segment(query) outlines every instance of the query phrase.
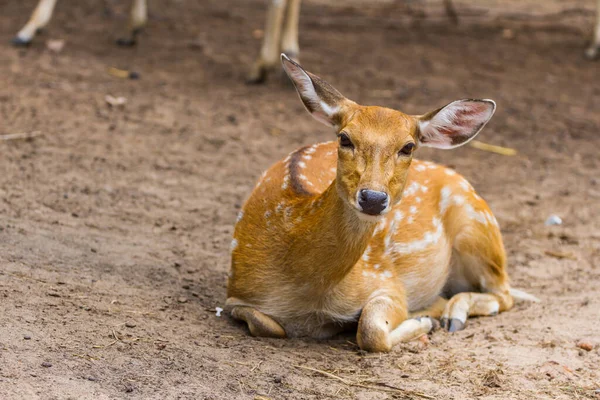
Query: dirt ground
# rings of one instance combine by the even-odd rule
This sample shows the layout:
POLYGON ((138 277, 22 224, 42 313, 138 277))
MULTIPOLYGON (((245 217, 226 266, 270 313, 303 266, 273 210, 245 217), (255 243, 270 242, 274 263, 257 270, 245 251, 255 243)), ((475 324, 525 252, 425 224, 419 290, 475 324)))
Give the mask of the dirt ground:
POLYGON ((232 229, 238 211, 262 170, 299 146, 332 139, 332 133, 309 117, 289 86, 275 76, 263 86, 244 86, 244 76, 260 44, 255 31, 263 26, 266 0, 151 1, 151 21, 137 48, 125 49, 112 45, 126 19, 126 3, 115 0, 60 2, 52 24, 28 49, 14 49, 8 43, 37 1, 0 1, 0 134, 40 131, 35 139, 0 141, 0 399, 252 399, 260 395, 273 399, 592 399, 600 397, 600 154, 600 66, 581 57, 594 21, 592 1, 491 0, 456 3, 462 23, 454 27, 444 16, 441 2, 364 2, 305 1, 301 18, 302 63, 360 103, 384 105, 421 114, 458 98, 481 97, 496 99, 499 110, 478 139, 518 150, 513 158, 466 147, 449 152, 421 150, 420 157, 451 165, 467 177, 496 213, 504 235, 512 284, 541 298, 542 303, 523 303, 496 317, 470 320, 465 330, 452 335, 438 330, 426 342, 410 342, 382 355, 360 353, 352 333, 328 341, 250 338, 245 327, 226 316, 216 317, 215 307, 224 306, 232 229), (111 66, 138 71, 140 80, 119 79, 106 73, 111 66), (65 48, 58 54, 45 48, 47 39, 65 39, 65 48), (125 96, 126 106, 110 108, 104 101, 105 95, 125 96), (564 218, 561 226, 543 225, 551 213, 564 218), (583 341, 592 347, 589 351, 577 346, 583 341))

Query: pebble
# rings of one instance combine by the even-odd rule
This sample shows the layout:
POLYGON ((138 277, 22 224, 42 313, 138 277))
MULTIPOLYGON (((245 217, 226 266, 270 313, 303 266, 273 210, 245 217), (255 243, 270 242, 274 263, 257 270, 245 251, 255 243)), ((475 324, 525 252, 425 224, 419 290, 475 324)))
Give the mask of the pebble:
POLYGON ((23 336, 24 340, 30 340, 31 338, 31 336, 27 334, 26 334, 23 336))
POLYGON ((188 301, 188 299, 187 298, 182 296, 183 297, 179 297, 177 301, 180 303, 187 303, 188 301))
POLYGON ((594 346, 593 344, 588 342, 582 341, 581 341, 577 343, 577 347, 584 350, 589 351, 593 350, 594 346))
POLYGON ((127 328, 135 328, 136 326, 137 325, 133 322, 126 322, 125 325, 127 328))
POLYGON ((49 362, 44 362, 40 365, 43 367, 47 368, 52 367, 52 364, 49 362))
POLYGON ((545 224, 546 226, 561 225, 563 221, 562 220, 559 216, 555 215, 551 215, 546 219, 545 224))

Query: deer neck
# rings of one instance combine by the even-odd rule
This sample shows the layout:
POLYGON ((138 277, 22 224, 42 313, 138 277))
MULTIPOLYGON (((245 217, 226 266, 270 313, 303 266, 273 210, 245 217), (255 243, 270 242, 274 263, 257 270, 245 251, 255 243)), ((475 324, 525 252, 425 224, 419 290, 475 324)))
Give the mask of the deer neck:
POLYGON ((337 284, 352 270, 366 249, 373 235, 376 222, 361 220, 356 212, 339 196, 335 180, 312 204, 306 211, 302 228, 292 245, 292 251, 288 253, 290 264, 298 267, 294 271, 299 284, 310 284, 315 293, 323 293, 337 284))

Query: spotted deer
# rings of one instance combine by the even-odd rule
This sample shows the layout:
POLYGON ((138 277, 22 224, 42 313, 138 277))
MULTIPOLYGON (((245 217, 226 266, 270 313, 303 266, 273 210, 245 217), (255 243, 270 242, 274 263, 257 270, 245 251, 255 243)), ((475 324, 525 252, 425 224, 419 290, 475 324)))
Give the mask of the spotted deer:
POLYGON ((379 352, 388 351, 396 344, 431 332, 437 318, 451 332, 463 329, 468 316, 487 316, 511 309, 515 297, 535 300, 533 296, 510 288, 506 268, 506 257, 498 224, 486 203, 465 179, 453 170, 430 162, 413 160, 413 152, 422 146, 449 149, 465 144, 483 128, 496 110, 492 100, 459 100, 421 116, 414 116, 383 107, 360 105, 346 98, 321 78, 306 71, 297 63, 282 54, 283 68, 294 84, 304 106, 313 117, 336 130, 338 140, 301 148, 275 164, 265 172, 239 214, 231 246, 232 258, 226 306, 234 318, 245 321, 252 335, 281 338, 298 336, 329 337, 358 323, 357 340, 361 349, 379 352))
MULTIPOLYGON (((31 43, 36 33, 48 24, 52 16, 57 0, 40 0, 30 18, 26 24, 11 41, 16 46, 25 46, 31 43)), ((145 25, 147 21, 147 0, 132 0, 132 6, 128 28, 128 32, 125 38, 118 39, 117 44, 125 46, 130 46, 135 44, 137 35, 145 25)))

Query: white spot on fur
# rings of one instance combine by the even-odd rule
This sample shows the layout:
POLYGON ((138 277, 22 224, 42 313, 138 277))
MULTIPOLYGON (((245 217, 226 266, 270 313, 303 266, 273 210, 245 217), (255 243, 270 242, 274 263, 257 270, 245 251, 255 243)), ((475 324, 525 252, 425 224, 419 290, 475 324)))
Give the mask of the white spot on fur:
POLYGON ((301 161, 299 163, 298 161, 298 165, 300 168, 304 168, 306 167, 306 163, 305 163, 301 161))
POLYGON ((415 221, 414 220, 413 216, 409 216, 407 220, 408 225, 409 224, 411 224, 415 221))
POLYGON ((416 203, 421 203, 422 201, 423 200, 419 197, 416 197, 415 200, 416 203))
POLYGON ((394 275, 388 270, 387 270, 383 272, 379 276, 381 280, 385 280, 392 277, 394 275))
POLYGON ((455 195, 453 198, 453 201, 455 205, 461 205, 465 203, 465 198, 463 196, 459 195, 455 195))
POLYGON ((460 187, 465 191, 469 191, 472 190, 471 186, 467 180, 463 179, 459 182, 460 187))
POLYGON ((306 160, 307 160, 307 161, 312 159, 312 156, 307 154, 304 154, 302 158, 306 160))
POLYGON ((432 222, 435 230, 431 232, 427 232, 424 234, 422 239, 410 242, 404 243, 396 243, 394 246, 394 252, 401 254, 408 254, 424 250, 433 245, 437 244, 441 238, 443 234, 443 227, 439 218, 435 217, 432 222))
POLYGON ((369 253, 371 249, 369 245, 363 254, 362 257, 362 259, 363 261, 368 262, 369 258, 369 253))
POLYGON ((290 177, 287 173, 284 177, 282 186, 282 190, 286 190, 288 187, 290 179, 290 177))
POLYGON ((397 209, 394 213, 394 221, 396 222, 400 222, 403 218, 404 216, 402 212, 398 210, 397 209))
POLYGON ((305 150, 305 153, 308 154, 312 154, 316 152, 316 145, 314 145, 305 150))
POLYGON ((451 191, 450 187, 446 186, 444 187, 443 187, 440 193, 441 193, 440 203, 439 208, 440 206, 440 214, 444 214, 447 209, 450 205, 451 199, 451 191))
POLYGON ((421 172, 426 170, 426 167, 423 165, 420 164, 414 167, 415 170, 421 172))
POLYGON ((468 216, 473 219, 485 225, 487 225, 488 221, 484 212, 480 212, 475 210, 471 204, 465 204, 464 208, 468 216))
POLYGON ((231 242, 230 247, 230 251, 234 251, 237 247, 238 246, 238 242, 237 239, 234 238, 231 242))
POLYGON ((403 195, 406 196, 410 196, 416 194, 419 189, 421 185, 420 184, 416 182, 413 182, 404 190, 403 195))
POLYGON ((271 211, 269 211, 267 210, 264 214, 265 219, 268 219, 271 215, 271 211))
POLYGON ((236 223, 239 223, 242 219, 244 215, 244 211, 242 209, 238 214, 236 219, 236 223))
POLYGON ((450 176, 456 175, 456 172, 454 170, 447 168, 446 167, 445 172, 446 174, 450 176))
POLYGON ((376 270, 380 268, 380 264, 375 264, 373 268, 376 270))
POLYGON ((409 209, 410 213, 412 214, 416 214, 418 210, 416 206, 411 206, 409 209))
POLYGON ((284 203, 283 202, 279 202, 275 210, 276 213, 280 213, 284 205, 284 203))

